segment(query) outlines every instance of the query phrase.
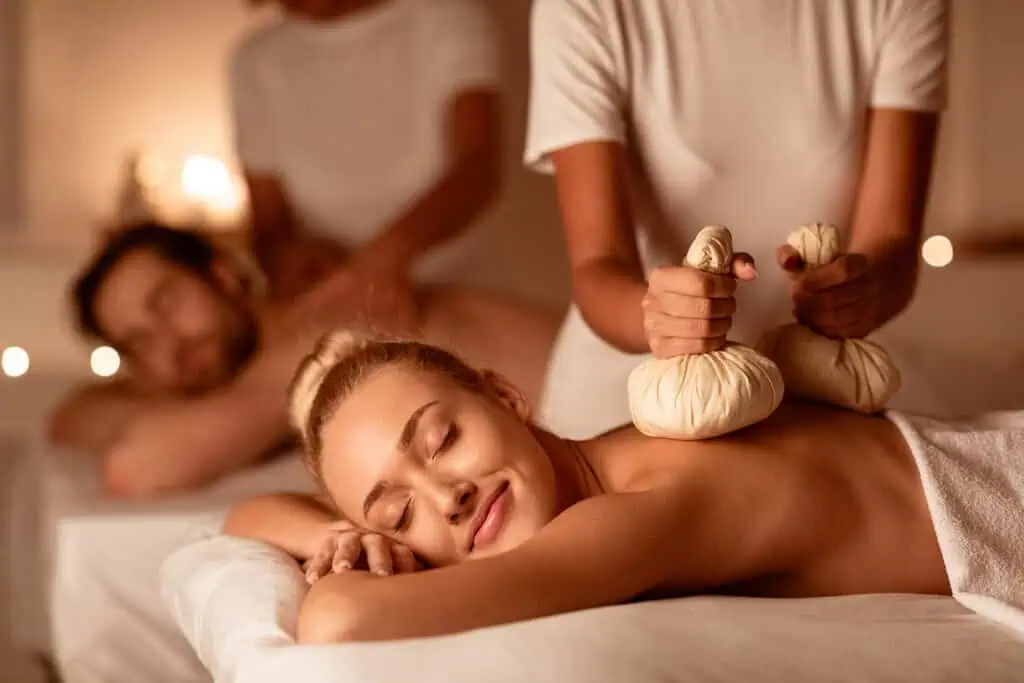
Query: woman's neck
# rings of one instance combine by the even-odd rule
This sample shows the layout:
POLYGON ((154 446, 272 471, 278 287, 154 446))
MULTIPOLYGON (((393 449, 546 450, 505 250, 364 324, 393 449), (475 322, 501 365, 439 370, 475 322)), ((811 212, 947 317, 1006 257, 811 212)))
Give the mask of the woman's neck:
POLYGON ((553 466, 558 494, 559 510, 563 510, 584 499, 603 494, 604 490, 591 462, 588 458, 585 450, 579 442, 560 438, 544 430, 537 429, 537 439, 545 450, 553 466))

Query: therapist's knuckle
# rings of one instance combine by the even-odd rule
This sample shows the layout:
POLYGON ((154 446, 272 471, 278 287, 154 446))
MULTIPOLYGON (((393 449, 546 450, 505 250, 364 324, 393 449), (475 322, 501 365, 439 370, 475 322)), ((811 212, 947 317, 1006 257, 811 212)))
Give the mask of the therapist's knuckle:
POLYGON ((696 319, 691 322, 692 330, 696 338, 703 339, 715 336, 712 334, 713 330, 712 320, 708 318, 699 318, 701 319, 696 319))
POLYGON ((649 273, 648 280, 648 284, 649 290, 656 293, 664 291, 666 286, 669 272, 669 269, 665 267, 659 267, 654 269, 649 273))
POLYGON ((703 296, 701 297, 695 297, 691 299, 691 310, 695 317, 700 318, 709 318, 712 312, 712 300, 703 296))

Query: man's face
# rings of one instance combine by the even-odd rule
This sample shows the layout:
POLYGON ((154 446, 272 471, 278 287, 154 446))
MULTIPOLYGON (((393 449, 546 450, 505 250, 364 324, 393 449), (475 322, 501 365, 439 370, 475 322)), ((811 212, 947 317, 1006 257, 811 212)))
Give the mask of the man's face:
POLYGON ((141 248, 128 253, 109 272, 96 294, 94 302, 95 317, 108 342, 120 352, 138 379, 153 390, 170 394, 197 394, 221 385, 230 380, 254 352, 258 339, 258 327, 244 288, 228 268, 216 263, 206 277, 163 258, 151 249, 141 248))

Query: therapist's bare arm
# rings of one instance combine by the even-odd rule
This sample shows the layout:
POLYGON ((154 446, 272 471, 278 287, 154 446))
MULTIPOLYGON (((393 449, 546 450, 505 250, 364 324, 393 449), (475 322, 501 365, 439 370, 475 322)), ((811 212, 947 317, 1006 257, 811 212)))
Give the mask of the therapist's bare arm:
POLYGON ((356 259, 373 263, 385 263, 384 269, 407 269, 421 256, 432 248, 466 230, 496 198, 500 189, 502 130, 500 97, 496 91, 490 89, 466 90, 455 95, 445 111, 445 146, 448 156, 448 166, 436 183, 412 202, 391 225, 385 227, 382 233, 354 255, 356 259))
POLYGON ((298 236, 292 209, 279 178, 274 174, 246 171, 244 175, 250 200, 252 248, 258 262, 272 283, 277 280, 287 258, 286 254, 292 247, 298 236))
POLYGON ((648 289, 640 262, 626 187, 624 152, 618 143, 594 142, 580 144, 554 152, 552 158, 556 168, 558 196, 572 271, 573 297, 584 318, 597 334, 619 349, 631 353, 645 353, 650 349, 644 331, 641 303, 648 289))
POLYGON ((269 282, 271 295, 276 299, 290 300, 306 291, 344 261, 348 254, 343 246, 329 238, 314 235, 300 228, 283 185, 279 178, 273 173, 246 171, 245 178, 250 199, 252 249, 269 282))
POLYGON ((876 325, 880 326, 903 311, 913 297, 918 276, 918 258, 940 120, 937 114, 879 108, 869 113, 867 145, 851 230, 849 251, 866 255, 871 268, 877 270, 883 295, 876 325))
POLYGON ((610 344, 628 353, 650 352, 661 358, 712 351, 723 346, 732 323, 737 281, 756 278, 752 260, 746 253, 734 254, 731 274, 721 275, 681 266, 655 268, 645 279, 637 246, 635 226, 627 190, 625 153, 618 143, 592 142, 569 147, 552 153, 557 175, 558 194, 571 262, 574 300, 590 327, 610 344))
POLYGON ((696 476, 638 493, 606 495, 584 500, 562 514, 531 540, 506 554, 421 573, 380 579, 361 573, 327 576, 312 587, 299 619, 299 642, 320 643, 425 637, 514 622, 626 601, 661 588, 677 594, 725 585, 786 568, 805 540, 780 534, 780 505, 768 505, 753 517, 749 514, 752 487, 719 485, 726 477, 713 477, 711 467, 696 476))

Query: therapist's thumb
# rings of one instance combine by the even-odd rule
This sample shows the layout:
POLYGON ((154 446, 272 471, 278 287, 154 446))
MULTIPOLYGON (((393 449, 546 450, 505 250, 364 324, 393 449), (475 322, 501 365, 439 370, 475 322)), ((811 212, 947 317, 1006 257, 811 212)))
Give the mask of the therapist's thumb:
POLYGON ((736 252, 733 257, 732 268, 733 274, 738 280, 749 281, 753 280, 757 277, 757 273, 754 259, 750 254, 743 252, 736 252))
POLYGON ((776 258, 779 266, 788 273, 799 273, 803 271, 805 266, 804 260, 796 249, 792 246, 788 244, 784 244, 776 249, 776 258))

